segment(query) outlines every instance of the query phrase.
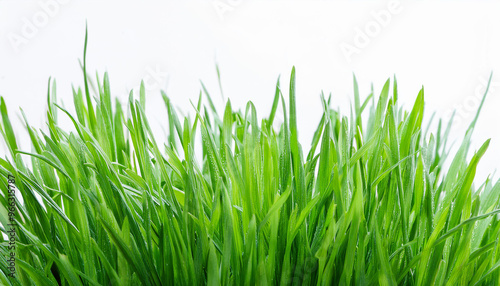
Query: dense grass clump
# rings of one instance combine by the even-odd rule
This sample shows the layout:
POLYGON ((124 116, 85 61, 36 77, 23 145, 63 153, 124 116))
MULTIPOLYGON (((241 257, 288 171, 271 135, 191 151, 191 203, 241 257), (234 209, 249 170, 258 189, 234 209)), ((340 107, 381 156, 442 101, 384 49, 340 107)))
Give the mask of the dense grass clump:
POLYGON ((10 278, 5 257, 9 256, 8 241, 2 241, 1 285, 374 285, 500 285, 499 204, 500 184, 488 180, 476 188, 473 183, 477 164, 487 149, 489 140, 467 161, 471 137, 477 117, 472 122, 448 169, 442 169, 449 152, 447 141, 450 125, 441 125, 431 134, 423 130, 424 91, 419 92, 412 109, 408 112, 399 107, 396 80, 391 91, 389 79, 378 96, 372 93, 362 102, 354 78, 354 106, 350 117, 342 117, 330 107, 331 99, 322 98, 324 112, 314 135, 310 149, 304 153, 298 139, 295 95, 295 74, 292 70, 287 104, 277 83, 271 114, 259 122, 254 105, 249 101, 244 112, 234 111, 228 101, 223 115, 217 113, 206 89, 207 107, 199 99, 194 120, 180 117, 167 96, 163 94, 168 122, 168 142, 159 146, 151 130, 144 110, 145 96, 143 87, 136 101, 132 93, 126 109, 117 101, 113 104, 107 74, 93 86, 86 75, 84 62, 85 88, 74 90, 75 114, 57 105, 53 89, 49 88, 47 120, 48 134, 25 124, 32 142, 31 151, 19 150, 3 98, 1 104, 1 134, 8 148, 9 158, 0 159, 1 215, 2 234, 7 234, 10 178, 14 178, 20 200, 16 201, 16 278, 10 278), (68 116, 74 124, 74 131, 62 130, 58 124, 58 116, 68 116), (284 120, 279 129, 272 128, 277 110, 283 111, 284 120), (201 136, 202 155, 194 156, 196 136, 201 136), (367 114, 368 124, 363 124, 362 114, 367 114))

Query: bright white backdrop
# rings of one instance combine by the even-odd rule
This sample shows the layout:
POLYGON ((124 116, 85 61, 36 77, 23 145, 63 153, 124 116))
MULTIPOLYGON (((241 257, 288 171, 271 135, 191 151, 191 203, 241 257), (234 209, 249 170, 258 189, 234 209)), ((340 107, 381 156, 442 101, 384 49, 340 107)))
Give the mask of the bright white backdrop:
MULTIPOLYGON (((319 95, 322 90, 333 95, 333 103, 347 114, 352 96, 352 72, 357 75, 362 96, 369 94, 371 82, 378 93, 387 78, 397 75, 401 101, 409 108, 423 84, 425 89, 427 120, 434 111, 441 117, 448 118, 454 108, 459 110, 452 139, 460 140, 473 116, 490 72, 494 72, 492 86, 474 136, 474 149, 488 138, 492 138, 489 151, 478 167, 478 177, 482 179, 499 167, 500 149, 500 19, 498 15, 500 4, 484 1, 416 1, 344 1, 338 2, 316 1, 293 2, 279 1, 214 0, 191 2, 172 1, 168 2, 88 1, 58 0, 18 1, 0 0, 0 94, 5 98, 11 113, 18 113, 18 106, 22 107, 33 125, 42 128, 46 105, 47 81, 50 75, 57 80, 58 96, 68 107, 72 104, 71 84, 82 85, 82 78, 78 60, 82 57, 85 25, 87 20, 89 29, 88 63, 90 72, 109 72, 113 94, 125 102, 129 90, 137 87, 142 79, 146 81, 148 92, 147 112, 156 130, 162 134, 161 127, 167 116, 158 90, 164 89, 180 109, 192 113, 189 101, 197 99, 201 79, 215 96, 219 108, 223 108, 216 79, 215 62, 220 65, 224 94, 231 99, 233 107, 244 108, 246 101, 252 100, 263 117, 270 111, 276 78, 281 74, 283 86, 287 86, 291 67, 295 64, 297 71, 299 136, 304 148, 308 148, 312 133, 320 118, 321 110, 319 95)), ((16 132, 21 139, 21 147, 29 150, 30 146, 20 121, 15 119, 16 132)), ((5 156, 5 146, 0 145, 0 155, 5 156)))

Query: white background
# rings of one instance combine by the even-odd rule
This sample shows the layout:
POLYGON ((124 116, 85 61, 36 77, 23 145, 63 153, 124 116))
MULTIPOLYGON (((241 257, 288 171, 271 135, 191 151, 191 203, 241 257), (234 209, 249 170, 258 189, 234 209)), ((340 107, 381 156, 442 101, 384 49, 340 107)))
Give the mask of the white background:
MULTIPOLYGON (((22 107, 32 125, 44 129, 46 106, 47 81, 50 76, 56 79, 58 96, 68 108, 72 102, 71 85, 81 86, 83 82, 78 60, 82 58, 85 26, 87 20, 89 29, 88 70, 91 74, 109 72, 112 92, 124 103, 128 97, 128 90, 137 87, 143 78, 148 84, 147 113, 162 140, 161 126, 166 120, 165 108, 158 90, 164 89, 178 107, 188 113, 193 113, 189 100, 196 101, 201 87, 199 80, 203 80, 222 112, 224 105, 218 89, 215 62, 220 65, 224 96, 231 98, 233 108, 243 108, 248 100, 254 101, 260 116, 267 116, 270 110, 276 79, 281 74, 283 88, 287 86, 291 68, 296 65, 297 77, 299 138, 306 151, 321 115, 320 92, 333 93, 333 105, 339 107, 344 115, 348 115, 352 96, 352 72, 357 76, 362 97, 368 96, 372 82, 377 96, 387 77, 397 76, 401 102, 409 109, 422 85, 425 85, 426 119, 435 111, 438 117, 448 118, 453 109, 459 109, 452 139, 460 140, 473 116, 490 72, 494 72, 491 90, 474 135, 473 149, 477 149, 487 138, 492 138, 490 147, 478 168, 478 179, 482 180, 500 166, 500 103, 500 4, 483 1, 420 1, 416 2, 378 1, 327 2, 323 1, 292 2, 280 1, 211 0, 195 2, 148 2, 144 3, 64 0, 14 1, 0 0, 0 94, 5 98, 11 114, 20 114, 18 107, 22 107), (353 54, 346 53, 347 46, 353 54)), ((16 115, 14 122, 22 149, 29 151, 30 147, 26 133, 16 115)), ((0 156, 7 154, 5 145, 0 145, 0 156)))

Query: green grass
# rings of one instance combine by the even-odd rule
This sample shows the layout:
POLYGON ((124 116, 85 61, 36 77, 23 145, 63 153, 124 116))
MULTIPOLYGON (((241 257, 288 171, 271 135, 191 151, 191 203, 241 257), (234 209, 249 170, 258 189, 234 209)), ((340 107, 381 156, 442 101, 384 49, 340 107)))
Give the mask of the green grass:
MULTIPOLYGON (((195 120, 179 116, 168 97, 163 93, 168 140, 166 144, 157 144, 146 117, 144 86, 138 95, 131 95, 126 108, 117 101, 113 104, 107 75, 93 83, 87 75, 84 56, 85 88, 74 90, 75 113, 58 106, 54 86, 49 85, 47 119, 48 133, 37 130, 25 122, 31 141, 31 152, 19 149, 3 98, 1 104, 1 136, 8 147, 9 158, 0 159, 1 213, 2 234, 6 233, 8 221, 7 207, 9 175, 16 177, 17 191, 24 201, 17 201, 17 271, 15 279, 8 278, 9 270, 3 257, 0 265, 0 285, 260 285, 500 285, 499 207, 500 183, 489 180, 478 186, 473 184, 477 164, 487 149, 489 140, 470 157, 470 142, 477 116, 470 125, 456 154, 450 154, 447 140, 451 125, 443 123, 430 134, 423 128, 424 90, 420 91, 411 110, 406 112, 398 104, 397 84, 388 80, 379 94, 373 92, 362 100, 354 78, 354 105, 350 117, 341 117, 339 112, 330 107, 332 99, 322 97, 324 112, 313 137, 311 148, 304 153, 298 137, 294 69, 291 75, 288 101, 284 97, 278 81, 271 112, 260 121, 253 104, 249 101, 244 112, 234 111, 229 100, 222 115, 217 113, 205 88, 204 94, 209 106, 202 105, 202 96, 193 107, 196 112, 195 120), (57 122, 61 115, 70 118, 74 126, 72 131, 62 129, 57 122), (273 123, 278 111, 284 114, 284 122, 276 130, 273 123), (449 169, 442 167, 447 157, 451 162, 449 169)), ((2 257, 10 255, 4 240, 0 247, 2 257)))

